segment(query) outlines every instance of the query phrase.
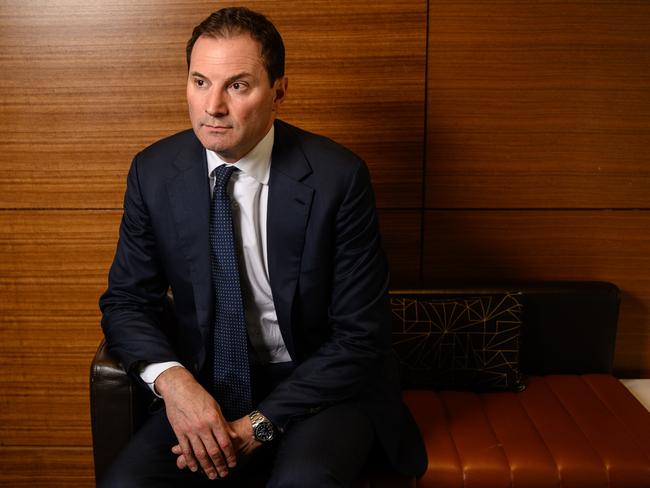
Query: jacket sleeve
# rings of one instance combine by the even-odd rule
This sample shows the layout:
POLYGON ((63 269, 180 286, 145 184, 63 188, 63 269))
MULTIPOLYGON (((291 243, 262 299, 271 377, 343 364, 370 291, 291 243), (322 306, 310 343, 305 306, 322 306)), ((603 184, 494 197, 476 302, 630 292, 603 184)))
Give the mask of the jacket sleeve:
POLYGON ((137 155, 133 160, 128 176, 124 204, 124 211, 120 227, 118 244, 114 260, 109 273, 107 290, 101 297, 99 303, 103 314, 102 326, 110 352, 116 356, 126 370, 132 373, 135 365, 140 362, 149 363, 171 361, 179 361, 162 328, 161 316, 168 285, 157 252, 157 247, 149 213, 143 195, 137 155))
POLYGON ((282 383, 263 400, 258 407, 281 431, 294 419, 310 415, 329 405, 357 398, 382 377, 385 361, 391 350, 390 339, 391 328, 387 297, 389 275, 386 261, 381 246, 373 193, 366 165, 361 162, 349 184, 336 214, 331 290, 322 290, 331 295, 328 317, 330 334, 317 351, 298 366, 289 378, 282 383))

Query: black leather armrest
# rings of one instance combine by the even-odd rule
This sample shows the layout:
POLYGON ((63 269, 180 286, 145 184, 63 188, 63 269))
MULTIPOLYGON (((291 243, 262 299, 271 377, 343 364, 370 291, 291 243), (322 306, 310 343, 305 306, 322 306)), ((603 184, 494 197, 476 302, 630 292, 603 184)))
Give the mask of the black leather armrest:
POLYGON ((90 375, 90 396, 93 448, 96 480, 100 479, 141 422, 147 410, 147 398, 145 393, 140 391, 125 371, 109 353, 104 341, 102 341, 91 364, 90 375))

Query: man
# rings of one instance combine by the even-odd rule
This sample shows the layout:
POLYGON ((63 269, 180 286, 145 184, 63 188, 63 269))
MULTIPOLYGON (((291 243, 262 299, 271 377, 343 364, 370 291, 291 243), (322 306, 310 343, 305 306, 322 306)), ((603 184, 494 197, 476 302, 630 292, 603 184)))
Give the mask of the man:
POLYGON ((400 399, 390 345, 390 319, 386 304, 388 272, 379 241, 373 196, 366 165, 351 152, 325 138, 301 130, 275 119, 287 90, 282 39, 273 25, 263 16, 244 8, 226 8, 212 14, 195 28, 187 47, 188 69, 187 97, 192 128, 158 142, 136 155, 129 173, 120 236, 107 290, 100 300, 108 348, 128 370, 163 399, 164 408, 152 414, 117 460, 101 486, 200 486, 212 481, 247 486, 246 476, 269 472, 268 486, 349 486, 372 457, 386 458, 395 471, 419 476, 427 463, 419 432, 400 399), (173 295, 176 324, 168 331, 159 319, 169 289, 173 295))

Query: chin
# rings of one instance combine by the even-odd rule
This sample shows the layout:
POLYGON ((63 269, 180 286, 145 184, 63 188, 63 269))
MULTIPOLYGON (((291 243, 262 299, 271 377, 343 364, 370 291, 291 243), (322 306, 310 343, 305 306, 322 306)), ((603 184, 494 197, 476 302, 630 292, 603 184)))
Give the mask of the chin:
POLYGON ((204 136, 199 138, 204 147, 218 153, 228 150, 228 145, 223 143, 223 141, 216 137, 212 136, 204 136))

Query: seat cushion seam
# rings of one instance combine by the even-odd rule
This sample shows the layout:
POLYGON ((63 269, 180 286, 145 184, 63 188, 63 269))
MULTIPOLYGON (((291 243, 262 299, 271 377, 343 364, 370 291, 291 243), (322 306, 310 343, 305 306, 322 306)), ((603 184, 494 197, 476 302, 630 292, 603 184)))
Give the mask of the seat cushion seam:
POLYGON ((479 395, 480 404, 484 415, 488 422, 489 427, 495 438, 498 446, 499 446, 508 465, 510 478, 510 484, 511 488, 514 487, 514 481, 513 470, 512 465, 505 450, 502 442, 493 426, 492 421, 489 416, 485 407, 485 400, 483 395, 479 395))
MULTIPOLYGON (((550 382, 547 381, 546 377, 544 377, 544 381, 548 386, 549 389, 577 428, 579 432, 581 432, 587 444, 593 451, 600 460, 604 467, 607 475, 608 486, 611 486, 610 470, 608 465, 601 454, 591 442, 587 436, 585 432, 578 423, 575 418, 566 405, 562 400, 558 394, 553 388, 550 382)), ((580 376, 576 375, 565 375, 569 377, 571 376, 576 377, 584 383, 580 376)))
POLYGON ((533 419, 521 399, 523 393, 517 393, 516 397, 524 412, 526 416, 535 430, 541 441, 555 465, 558 478, 559 488, 563 488, 564 484, 560 467, 550 447, 547 443, 538 426, 533 419))
POLYGON ((442 404, 445 418, 445 425, 450 438, 454 447, 461 470, 462 480, 463 484, 463 488, 466 488, 466 479, 465 466, 462 460, 459 449, 450 427, 449 416, 449 410, 443 396, 436 392, 442 404))

